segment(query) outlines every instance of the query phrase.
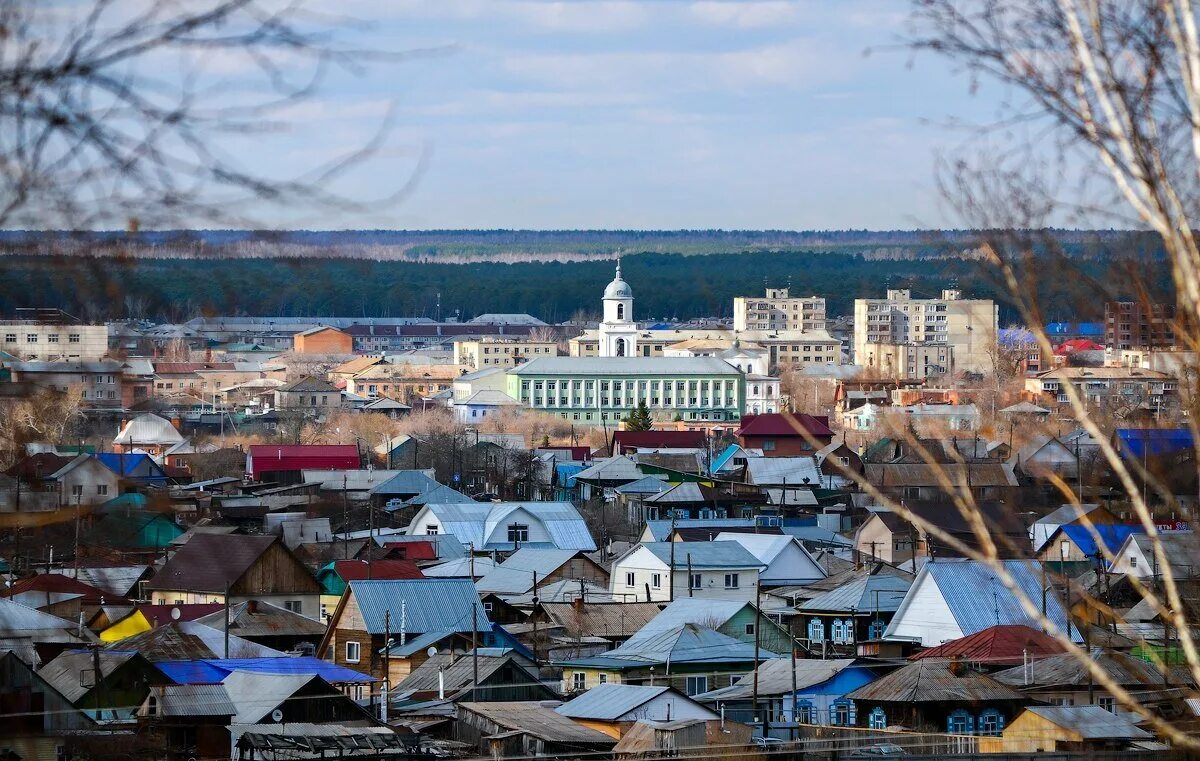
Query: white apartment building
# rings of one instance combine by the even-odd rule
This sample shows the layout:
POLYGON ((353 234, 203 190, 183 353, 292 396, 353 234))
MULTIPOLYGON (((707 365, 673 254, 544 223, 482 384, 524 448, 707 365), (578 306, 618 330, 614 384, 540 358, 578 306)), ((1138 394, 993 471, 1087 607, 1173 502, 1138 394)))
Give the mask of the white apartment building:
POLYGON ((61 360, 84 361, 100 360, 108 352, 108 329, 106 325, 89 325, 59 320, 18 320, 0 320, 0 350, 26 360, 57 361, 61 360))
POLYGON ((734 330, 739 331, 753 330, 776 331, 810 331, 826 329, 826 303, 824 298, 815 296, 791 297, 787 288, 767 288, 765 297, 734 297, 734 330))
POLYGON ((914 299, 908 289, 889 290, 885 299, 857 299, 855 303, 854 360, 857 364, 899 377, 915 378, 965 371, 985 374, 992 371, 991 352, 998 330, 998 306, 990 299, 963 299, 959 290, 943 290, 939 299, 914 299))
POLYGON ((486 338, 477 340, 455 340, 453 345, 455 363, 476 370, 481 370, 495 367, 504 368, 514 367, 531 359, 547 356, 557 356, 557 342, 547 341, 512 340, 493 338, 486 338))

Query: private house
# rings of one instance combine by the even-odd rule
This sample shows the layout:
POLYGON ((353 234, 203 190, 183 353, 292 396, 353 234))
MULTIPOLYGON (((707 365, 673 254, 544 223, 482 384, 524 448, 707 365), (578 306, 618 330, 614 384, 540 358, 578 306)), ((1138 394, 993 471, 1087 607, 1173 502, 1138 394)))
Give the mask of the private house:
POLYGON ((91 627, 97 631, 100 641, 107 643, 117 642, 143 633, 172 622, 189 622, 224 609, 222 603, 188 605, 158 605, 140 604, 133 607, 113 606, 105 606, 100 613, 91 623, 91 627))
POLYGON ((1018 624, 992 626, 962 638, 949 641, 941 645, 922 650, 911 656, 909 660, 931 659, 960 660, 981 671, 990 672, 1039 660, 1065 652, 1065 648, 1055 639, 1041 630, 1018 624))
POLYGON ((316 326, 294 334, 292 346, 293 353, 300 354, 346 355, 354 353, 352 336, 336 328, 327 326, 316 326))
POLYGON ((854 658, 789 660, 780 658, 766 661, 757 668, 758 711, 753 706, 755 687, 753 674, 745 675, 732 685, 694 696, 696 700, 707 705, 722 707, 727 720, 749 724, 766 719, 767 736, 785 740, 795 725, 854 726, 854 706, 846 695, 878 678, 876 670, 855 663, 854 658))
POLYGON ((308 470, 358 469, 361 465, 358 447, 354 445, 301 445, 261 444, 248 447, 245 472, 255 481, 273 481, 285 484, 303 483, 303 471, 308 470))
POLYGON ((814 507, 818 504, 813 490, 821 487, 826 483, 813 456, 748 458, 745 470, 745 482, 761 488, 767 495, 776 512, 786 514, 799 507, 814 507))
MULTIPOLYGON (((884 633, 884 639, 908 641, 931 647, 972 634, 998 624, 1018 624, 1040 628, 1040 624, 1027 614, 1016 596, 984 564, 964 559, 947 559, 926 563, 921 569, 884 633), (980 605, 979 600, 990 600, 990 604, 980 605)), ((1004 568, 1026 599, 1040 601, 1042 594, 1042 566, 1037 561, 1004 560, 1004 568)), ((1054 593, 1046 597, 1046 617, 1061 631, 1067 631, 1067 611, 1054 593)), ((1072 638, 1079 639, 1079 631, 1071 625, 1072 638)))
POLYGON ((70 758, 73 747, 80 741, 87 742, 92 739, 87 735, 98 728, 96 721, 78 708, 35 671, 32 665, 22 659, 15 650, 0 652, 0 735, 9 759, 47 759, 70 758), (36 706, 38 711, 29 711, 36 706))
POLYGON ((878 563, 865 568, 848 571, 836 577, 837 585, 833 586, 833 577, 826 586, 832 587, 796 606, 799 613, 792 625, 807 646, 810 655, 824 657, 834 655, 854 656, 859 642, 881 639, 887 626, 913 583, 913 577, 907 574, 886 570, 878 563))
POLYGON ((1029 706, 1004 728, 1001 738, 981 739, 980 752, 1020 754, 1047 753, 1072 753, 1086 755, 1129 749, 1131 744, 1141 741, 1153 741, 1154 735, 1137 727, 1132 717, 1114 716, 1112 712, 1096 705, 1053 705, 1049 706, 1029 706))
POLYGON ((736 541, 717 542, 654 542, 637 545, 615 560, 612 567, 610 588, 614 598, 630 601, 669 601, 685 595, 704 598, 748 601, 753 599, 759 574, 765 565, 736 541))
POLYGON ((1115 558, 1126 540, 1132 535, 1145 533, 1145 526, 1139 525, 1114 523, 1093 525, 1062 525, 1050 538, 1037 556, 1043 563, 1064 562, 1075 564, 1084 563, 1091 567, 1101 562, 1107 564, 1109 556, 1115 558))
POLYGON ((482 595, 490 593, 503 597, 514 597, 524 595, 544 584, 560 581, 576 581, 603 588, 609 585, 609 572, 581 551, 522 547, 483 576, 475 585, 482 595))
MULTIPOLYGON (((855 533, 855 550, 858 556, 872 561, 876 560, 891 564, 900 565, 910 561, 915 557, 924 557, 927 553, 925 533, 896 513, 882 510, 871 512, 855 533)), ((913 562, 913 570, 915 574, 917 563, 913 562)))
POLYGON ((463 702, 458 704, 457 720, 454 724, 455 739, 476 747, 480 755, 501 758, 568 757, 581 755, 596 756, 608 754, 617 742, 611 736, 582 725, 556 712, 553 708, 538 702, 463 702))
POLYGON ((150 686, 149 694, 137 711, 138 725, 136 732, 150 742, 191 754, 196 758, 218 758, 229 752, 231 741, 229 726, 237 712, 224 687, 218 684, 162 684, 150 686))
POLYGON ((1010 467, 1003 463, 980 462, 927 464, 897 463, 869 463, 865 465, 865 478, 884 494, 895 500, 932 502, 949 500, 943 478, 956 489, 968 489, 977 501, 1011 500, 1007 499, 1019 484, 1010 467))
POLYGON ((76 650, 63 653, 39 669, 37 674, 75 706, 97 720, 130 719, 137 706, 145 700, 152 684, 169 684, 171 680, 153 664, 136 652, 102 651, 98 654, 85 650, 76 650), (95 666, 98 662, 100 677, 95 676, 95 666))
POLYGON ((98 452, 93 455, 99 462, 111 470, 124 482, 139 486, 162 486, 167 484, 170 480, 165 470, 146 453, 98 452))
POLYGON ((1006 726, 1030 700, 1025 694, 994 678, 975 671, 962 662, 925 659, 909 664, 847 694, 846 698, 852 702, 850 725, 879 729, 901 727, 909 730, 943 732, 960 735, 999 736, 1006 726))
MULTIPOLYGON (((1144 579, 1160 579, 1163 575, 1154 546, 1153 540, 1146 534, 1134 533, 1127 538, 1116 553, 1116 558, 1110 569, 1112 574, 1129 574, 1144 579)), ((1159 532, 1158 538, 1175 579, 1195 579, 1200 572, 1200 543, 1192 531, 1159 532)))
POLYGON ((318 656, 344 667, 363 671, 396 685, 428 658, 427 649, 462 649, 470 644, 474 633, 477 647, 490 645, 492 624, 470 579, 352 580, 329 619, 327 631, 318 649, 318 656))
POLYGON ((176 423, 149 412, 137 416, 123 424, 117 435, 112 442, 114 451, 128 453, 136 451, 144 452, 159 458, 169 449, 183 442, 184 438, 179 431, 176 423))
POLYGON ((274 389, 274 406, 278 411, 301 412, 314 415, 326 414, 341 407, 342 403, 341 391, 328 381, 317 377, 307 376, 285 384, 274 389))
POLYGON ((644 451, 669 450, 704 450, 708 444, 706 432, 699 430, 651 430, 643 431, 619 430, 612 433, 611 449, 612 455, 629 455, 644 451))
POLYGON ((731 684, 739 677, 753 670, 757 662, 780 656, 761 647, 756 650, 755 646, 700 625, 687 623, 642 638, 634 637, 615 649, 595 655, 563 661, 563 693, 578 693, 605 683, 668 685, 690 696, 705 692, 718 684, 731 684))
POLYGON ((119 495, 120 477, 94 455, 84 453, 75 457, 45 478, 44 482, 57 488, 63 505, 99 505, 119 495))
POLYGON ((834 435, 828 424, 828 418, 785 412, 743 416, 740 427, 734 432, 740 446, 745 449, 762 451, 764 457, 809 457, 831 443, 834 435))
POLYGON ((286 729, 286 725, 328 725, 342 735, 360 732, 376 723, 375 715, 321 676, 307 673, 266 673, 244 670, 238 670, 225 676, 221 682, 237 712, 232 719, 230 726, 244 731, 249 728, 240 725, 258 725, 258 729, 267 729, 272 725, 282 725, 280 729, 286 729))
POLYGON ((851 484, 850 476, 854 474, 862 475, 865 471, 863 462, 859 454, 852 448, 848 446, 843 438, 832 441, 813 455, 826 484, 851 484))
POLYGON ((91 632, 76 621, 71 621, 0 597, 0 640, 24 661, 32 666, 48 662, 66 649, 84 646, 96 640, 91 632))
MULTIPOLYGON (((762 610, 756 609, 754 603, 737 600, 717 600, 694 597, 680 597, 670 603, 628 640, 635 645, 639 642, 686 624, 695 624, 705 626, 734 639, 752 645, 757 641, 762 648, 774 652, 788 652, 793 643, 790 633, 762 610)), ((628 605, 647 605, 644 603, 624 603, 628 605)))
POLYGON ((698 541, 713 541, 716 536, 724 531, 746 531, 752 533, 760 529, 768 533, 779 533, 779 528, 773 527, 759 526, 755 518, 710 518, 706 519, 671 519, 647 520, 639 540, 644 543, 653 542, 680 541, 687 535, 683 532, 700 532, 698 541))
MULTIPOLYGON (((1100 683, 1089 676, 1089 671, 1074 653, 1060 653, 1040 659, 1030 668, 1019 665, 1000 671, 993 675, 997 681, 1021 692, 1034 702, 1071 706, 1094 704, 1117 716, 1137 717, 1118 704, 1115 697, 1100 683)), ((1114 683, 1132 693, 1141 693, 1145 707, 1152 708, 1165 696, 1148 694, 1168 686, 1194 688, 1196 683, 1189 667, 1182 665, 1169 665, 1165 673, 1158 665, 1126 653, 1113 650, 1092 649, 1091 659, 1114 683)))
MULTIPOLYGON (((416 579, 426 578, 423 572, 412 559, 402 558, 373 559, 367 558, 331 561, 319 570, 316 577, 321 587, 321 621, 325 621, 338 603, 349 582, 374 579, 381 580, 416 579)), ((428 543, 407 543, 393 545, 404 555, 410 547, 414 550, 413 555, 418 558, 434 554, 423 550, 432 546, 428 543)))
POLYGON ((397 400, 414 406, 422 399, 433 397, 444 392, 450 392, 455 381, 471 368, 455 364, 380 363, 369 368, 346 381, 346 392, 370 398, 385 397, 397 400))
MULTIPOLYGON (((855 534, 855 548, 861 557, 878 559, 897 564, 904 564, 916 554, 937 558, 960 556, 958 549, 936 536, 928 535, 897 513, 879 510, 872 513, 855 534)), ((976 502, 975 507, 986 523, 1001 557, 1020 558, 1029 556, 1028 529, 1008 502, 990 500, 976 502)), ((980 548, 980 540, 971 524, 955 504, 943 501, 923 502, 913 500, 904 502, 906 508, 928 523, 937 527, 968 547, 980 548)))
POLYGON ((1056 477, 1073 480, 1080 471, 1080 459, 1089 457, 1087 452, 1082 454, 1056 437, 1045 433, 1037 433, 1032 436, 1028 442, 1019 448, 1011 456, 1008 463, 1019 476, 1029 480, 1040 481, 1056 477))
POLYGON ((662 611, 659 604, 651 602, 602 602, 577 600, 570 602, 541 602, 530 612, 529 621, 537 621, 542 629, 550 633, 560 632, 567 640, 580 641, 584 638, 601 638, 609 643, 620 644, 636 634, 662 611))
POLYGON ((541 680, 533 662, 514 650, 502 648, 479 648, 475 651, 459 652, 438 652, 412 671, 404 680, 390 690, 390 695, 394 701, 409 703, 447 700, 453 702, 541 701, 558 699, 558 694, 541 680))
POLYGON ((668 686, 650 686, 610 683, 602 683, 592 688, 556 708, 556 712, 584 726, 604 733, 619 740, 639 721, 707 721, 721 718, 718 713, 668 686))
POLYGON ((59 573, 42 573, 29 577, 9 582, 9 586, 0 591, 0 596, 67 620, 79 620, 90 621, 105 604, 120 605, 129 604, 127 600, 117 596, 106 597, 105 591, 59 573))
POLYGON ((175 605, 182 604, 224 602, 227 598, 233 604, 254 600, 270 603, 316 620, 320 613, 320 586, 310 572, 277 536, 197 534, 175 552, 163 567, 146 585, 153 604, 175 605))
POLYGON ((716 536, 715 541, 732 541, 739 544, 761 562, 766 567, 758 574, 762 587, 770 587, 807 584, 826 577, 825 572, 800 542, 790 534, 777 535, 734 532, 722 532, 716 536))
POLYGON ((1032 523, 1030 533, 1034 553, 1041 553, 1046 545, 1062 526, 1071 525, 1105 525, 1118 523, 1119 519, 1107 508, 1098 504, 1084 504, 1078 505, 1066 504, 1032 523))
POLYGON ((462 504, 428 503, 419 509, 407 527, 408 536, 453 534, 462 544, 477 550, 514 550, 525 546, 591 552, 597 549, 585 522, 576 508, 570 502, 502 502, 480 503, 472 502, 462 504))
POLYGON ((325 633, 325 623, 272 604, 254 600, 231 605, 228 611, 222 610, 196 619, 196 623, 224 632, 227 628, 231 635, 280 651, 302 651, 313 652, 325 633))

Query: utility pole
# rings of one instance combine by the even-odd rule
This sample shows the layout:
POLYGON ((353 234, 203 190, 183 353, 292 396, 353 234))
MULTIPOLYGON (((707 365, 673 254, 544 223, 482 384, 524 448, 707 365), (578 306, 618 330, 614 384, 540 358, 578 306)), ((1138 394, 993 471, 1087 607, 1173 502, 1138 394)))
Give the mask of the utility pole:
POLYGON ((687 555, 688 588, 688 597, 693 597, 692 571, 691 556, 690 551, 687 555))
MULTIPOLYGON (((342 504, 343 510, 343 559, 349 559, 349 519, 347 489, 347 474, 344 473, 343 478, 342 504)), ((373 550, 373 547, 369 547, 368 550, 373 550)))
MULTIPOLYGON (((761 639, 760 612, 759 603, 760 605, 761 583, 756 577, 755 590, 755 628, 753 678, 752 717, 757 720, 759 705, 759 664, 761 639)), ((766 733, 766 720, 763 716, 761 733, 765 739, 766 733)))
MULTIPOLYGON (((538 625, 536 614, 533 618, 533 640, 532 640, 534 660, 534 664, 538 666, 538 625)), ((536 611, 539 602, 537 591, 538 587, 537 572, 533 570, 533 597, 532 595, 533 610, 536 611)))
POLYGON ((230 655, 229 649, 230 639, 230 596, 229 598, 230 587, 228 581, 225 586, 224 603, 224 655, 225 659, 229 659, 230 655))
POLYGON ((796 663, 796 644, 789 631, 789 640, 791 663, 791 686, 792 690, 791 699, 791 727, 789 731, 789 739, 795 741, 798 729, 797 704, 798 706, 797 695, 798 688, 797 684, 796 663))
POLYGON ((385 625, 384 648, 384 676, 385 682, 390 681, 390 650, 391 646, 390 627, 390 607, 385 610, 385 625))
POLYGON ((477 631, 477 604, 472 600, 472 663, 473 677, 471 698, 473 702, 479 698, 477 692, 479 684, 477 631))
POLYGON ((675 560, 675 539, 674 535, 676 528, 676 516, 672 511, 671 534, 667 539, 670 543, 669 560, 670 569, 669 572, 669 601, 674 602, 674 582, 675 560))

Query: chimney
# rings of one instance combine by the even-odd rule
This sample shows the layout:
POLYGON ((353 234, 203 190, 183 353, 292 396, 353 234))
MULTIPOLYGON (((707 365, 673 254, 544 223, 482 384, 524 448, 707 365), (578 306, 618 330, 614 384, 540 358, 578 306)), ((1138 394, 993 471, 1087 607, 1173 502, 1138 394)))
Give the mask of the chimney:
POLYGON ((572 600, 572 605, 575 611, 582 611, 584 605, 584 601, 582 597, 572 600))
POLYGON ((177 431, 181 431, 181 419, 177 416, 175 416, 170 419, 170 422, 177 431))
POLYGON ((950 673, 957 677, 964 675, 966 671, 966 663, 959 656, 955 656, 950 659, 948 666, 950 673))
POLYGON ((247 601, 247 612, 253 615, 258 613, 258 601, 253 599, 247 601))

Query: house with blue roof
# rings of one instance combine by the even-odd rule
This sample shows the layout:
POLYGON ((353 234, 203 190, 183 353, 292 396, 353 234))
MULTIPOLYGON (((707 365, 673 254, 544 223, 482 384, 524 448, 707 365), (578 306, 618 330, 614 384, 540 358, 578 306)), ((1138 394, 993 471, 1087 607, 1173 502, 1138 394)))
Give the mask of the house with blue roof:
MULTIPOLYGON (((910 642, 926 647, 931 647, 972 634, 996 625, 1017 624, 1040 630, 1041 623, 1027 613, 1020 600, 1001 580, 995 571, 986 564, 971 559, 941 559, 924 564, 884 632, 883 639, 910 642)), ((1043 591, 1043 568, 1039 561, 1014 559, 999 561, 1025 599, 1040 605, 1043 591)), ((1046 617, 1061 631, 1067 631, 1068 617, 1066 609, 1053 590, 1046 592, 1046 617)), ((1083 641, 1078 629, 1070 625, 1072 639, 1083 641)))
POLYGON ((1041 561, 1049 563, 1048 568, 1056 568, 1055 563, 1082 564, 1094 569, 1098 560, 1107 565, 1109 556, 1115 556, 1130 535, 1145 533, 1145 527, 1139 524, 1100 523, 1091 525, 1073 523, 1059 527, 1044 545, 1038 557, 1041 561))
POLYGON ((163 468, 148 455, 143 453, 98 452, 94 456, 104 465, 125 481, 145 486, 151 485, 158 486, 165 485, 169 479, 163 468))
POLYGON ((526 547, 533 547, 594 552, 597 546, 581 514, 570 502, 508 502, 432 503, 420 507, 409 524, 407 535, 453 535, 463 544, 477 551, 486 550, 508 551, 526 547))
POLYGON ((349 669, 363 671, 396 685, 426 659, 428 650, 469 649, 473 641, 478 646, 512 646, 502 630, 495 630, 471 578, 425 578, 421 579, 350 581, 330 618, 325 636, 317 650, 318 656, 349 669))
POLYGON ((748 601, 754 598, 759 575, 767 566, 737 541, 714 541, 710 542, 650 542, 637 545, 615 560, 611 569, 610 588, 615 599, 627 601, 669 601, 687 596, 699 598, 748 601))

